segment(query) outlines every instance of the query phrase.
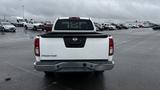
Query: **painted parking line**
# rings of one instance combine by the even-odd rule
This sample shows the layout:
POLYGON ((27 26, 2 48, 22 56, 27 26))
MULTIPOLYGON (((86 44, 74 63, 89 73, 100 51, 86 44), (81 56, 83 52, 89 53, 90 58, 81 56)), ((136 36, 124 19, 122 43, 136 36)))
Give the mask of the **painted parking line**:
POLYGON ((29 73, 33 75, 41 78, 42 76, 38 74, 34 74, 36 73, 32 71, 24 68, 17 65, 15 65, 12 63, 5 61, 7 62, 3 62, 5 63, 12 67, 13 67, 20 70, 25 72, 28 73, 29 73))

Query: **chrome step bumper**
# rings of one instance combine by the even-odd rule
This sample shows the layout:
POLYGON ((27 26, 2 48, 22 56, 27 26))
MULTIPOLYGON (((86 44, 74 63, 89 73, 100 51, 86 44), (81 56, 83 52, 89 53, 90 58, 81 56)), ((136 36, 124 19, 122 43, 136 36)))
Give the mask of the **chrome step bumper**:
POLYGON ((34 68, 38 71, 43 71, 58 72, 83 72, 87 71, 85 72, 90 71, 98 71, 111 70, 114 66, 114 61, 96 61, 98 62, 94 61, 95 62, 91 61, 80 61, 76 62, 78 61, 74 62, 75 61, 71 62, 73 61, 67 62, 68 61, 56 62, 55 64, 54 60, 52 61, 50 61, 46 62, 48 61, 42 62, 43 61, 37 62, 34 63, 34 68))

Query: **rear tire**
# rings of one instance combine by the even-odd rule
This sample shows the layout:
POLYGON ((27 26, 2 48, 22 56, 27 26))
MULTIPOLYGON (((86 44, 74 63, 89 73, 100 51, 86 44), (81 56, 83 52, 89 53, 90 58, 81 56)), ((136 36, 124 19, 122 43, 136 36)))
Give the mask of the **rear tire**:
POLYGON ((45 71, 44 74, 45 72, 45 77, 54 77, 56 75, 54 74, 56 73, 52 72, 45 71))
POLYGON ((104 75, 103 74, 103 72, 105 71, 95 71, 95 75, 98 76, 104 75))
POLYGON ((44 27, 43 29, 42 27, 42 31, 45 31, 44 27))
POLYGON ((28 30, 28 28, 29 27, 25 26, 25 30, 28 30))
POLYGON ((7 31, 3 28, 2 31, 3 32, 7 31))
POLYGON ((33 30, 37 31, 37 27, 35 25, 33 29, 33 30))

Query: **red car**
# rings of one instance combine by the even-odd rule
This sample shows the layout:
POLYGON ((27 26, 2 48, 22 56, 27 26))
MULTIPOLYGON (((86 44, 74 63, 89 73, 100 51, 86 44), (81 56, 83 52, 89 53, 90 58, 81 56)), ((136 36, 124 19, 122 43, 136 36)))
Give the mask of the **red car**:
POLYGON ((53 25, 50 21, 46 21, 44 24, 44 30, 46 30, 46 32, 51 32, 52 31, 52 27, 53 25))

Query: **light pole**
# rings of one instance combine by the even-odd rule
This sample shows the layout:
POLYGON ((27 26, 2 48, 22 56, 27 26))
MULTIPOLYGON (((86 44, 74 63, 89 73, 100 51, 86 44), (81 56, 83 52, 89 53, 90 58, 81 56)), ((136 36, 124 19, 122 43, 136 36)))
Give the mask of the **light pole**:
POLYGON ((23 20, 25 18, 24 13, 24 5, 22 5, 23 13, 23 20))
POLYGON ((4 22, 6 20, 6 16, 4 14, 4 22))

